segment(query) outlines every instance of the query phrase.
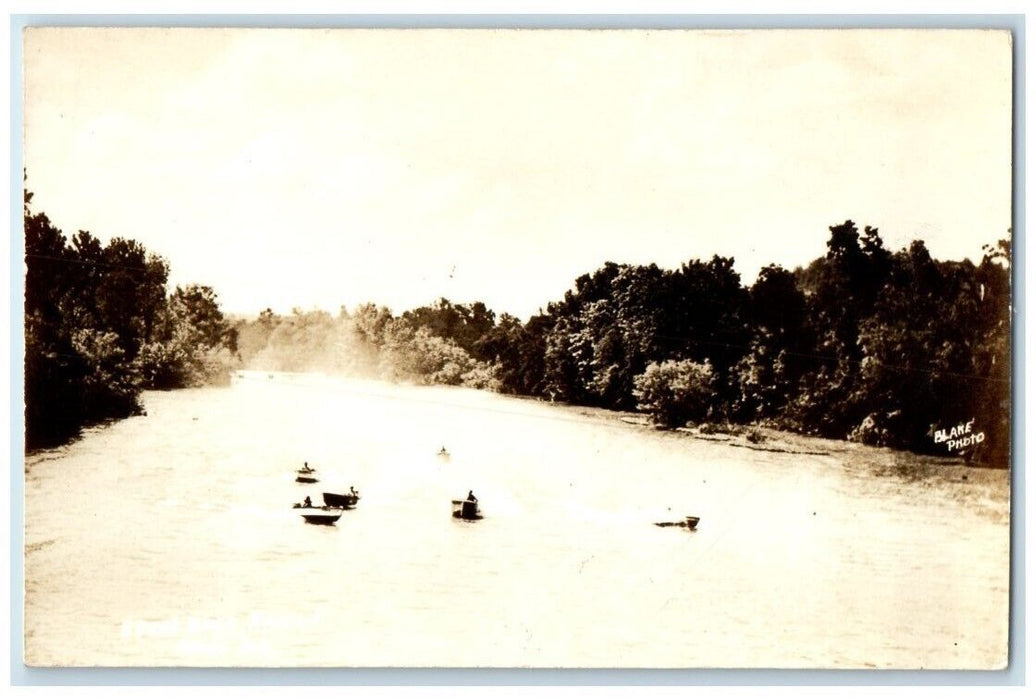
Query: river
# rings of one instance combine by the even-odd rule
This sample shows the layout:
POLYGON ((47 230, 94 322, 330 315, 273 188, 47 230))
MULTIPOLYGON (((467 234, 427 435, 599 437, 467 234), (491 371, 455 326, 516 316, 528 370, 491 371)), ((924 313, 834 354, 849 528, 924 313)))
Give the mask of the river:
POLYGON ((1000 668, 1007 659, 1010 515, 1008 473, 949 464, 930 466, 912 455, 820 440, 822 455, 761 451, 633 426, 606 415, 465 389, 412 387, 320 376, 244 372, 229 387, 145 393, 146 414, 86 432, 73 444, 27 457, 25 482, 25 658, 30 665, 178 666, 812 668, 1000 668), (353 485, 363 494, 358 506, 332 527, 304 524, 291 503, 353 485), (477 523, 453 520, 449 501, 475 492, 486 517, 477 523), (295 484, 294 472, 305 460, 318 470, 319 484, 295 484), (702 518, 696 531, 652 525, 693 514, 702 518))

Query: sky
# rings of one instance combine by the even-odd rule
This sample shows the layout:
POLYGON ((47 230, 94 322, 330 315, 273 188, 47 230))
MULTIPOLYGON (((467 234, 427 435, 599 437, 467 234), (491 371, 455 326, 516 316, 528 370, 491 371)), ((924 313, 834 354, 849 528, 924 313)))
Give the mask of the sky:
POLYGON ((985 30, 460 30, 33 28, 24 33, 24 164, 33 204, 68 236, 85 229, 101 239, 131 238, 170 261, 170 286, 195 283, 213 286, 225 311, 238 314, 383 303, 397 313, 445 297, 457 303, 480 302, 525 319, 572 287, 575 279, 608 261, 675 268, 691 259, 730 256, 746 285, 769 263, 794 268, 824 254, 830 226, 849 220, 877 228, 892 251, 921 238, 937 259, 981 259, 983 245, 1009 236, 1011 224, 1011 41, 1009 33, 985 30))

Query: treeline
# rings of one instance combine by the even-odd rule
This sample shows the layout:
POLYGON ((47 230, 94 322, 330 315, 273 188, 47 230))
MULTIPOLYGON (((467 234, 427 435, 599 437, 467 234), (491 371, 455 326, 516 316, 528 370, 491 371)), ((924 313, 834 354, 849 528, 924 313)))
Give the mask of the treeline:
POLYGON ((26 447, 30 449, 57 444, 77 434, 82 427, 105 419, 126 417, 139 411, 138 393, 144 388, 168 389, 225 381, 239 360, 236 355, 236 331, 225 321, 212 288, 193 285, 167 293, 168 263, 133 240, 114 238, 106 246, 88 232, 79 231, 69 241, 44 214, 30 212, 31 193, 25 193, 24 216, 26 281, 24 310, 26 447))
POLYGON ((482 303, 458 305, 445 300, 395 316, 388 309, 369 304, 334 316, 322 311, 278 316, 267 310, 258 320, 238 323, 242 359, 255 368, 301 371, 315 369, 420 382, 463 385, 584 405, 649 412, 658 424, 672 428, 690 423, 755 423, 810 434, 928 452, 948 451, 936 434, 974 419, 973 431, 983 436, 967 454, 978 461, 1007 466, 1010 441, 1010 260, 1007 240, 988 248, 981 263, 934 261, 922 241, 894 254, 885 248, 877 230, 847 222, 831 227, 826 255, 795 271, 767 266, 750 287, 743 286, 730 258, 691 261, 674 270, 611 263, 577 279, 573 290, 524 323, 509 314, 497 316, 482 303))
MULTIPOLYGON (((241 358, 246 366, 258 369, 295 372, 320 371, 423 384, 463 385, 476 388, 503 389, 497 378, 504 371, 487 342, 498 327, 494 313, 481 304, 455 305, 444 299, 434 305, 407 312, 396 318, 387 308, 366 304, 349 313, 343 308, 336 317, 322 310, 304 311, 296 309, 290 315, 280 316, 267 309, 254 321, 239 320, 236 324, 241 358)), ((520 322, 505 315, 501 323, 510 321, 519 326, 520 322)))

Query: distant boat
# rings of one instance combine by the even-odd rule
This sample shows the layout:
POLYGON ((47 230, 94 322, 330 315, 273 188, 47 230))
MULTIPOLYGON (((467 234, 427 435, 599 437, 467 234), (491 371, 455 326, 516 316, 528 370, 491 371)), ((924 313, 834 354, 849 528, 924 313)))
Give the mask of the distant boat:
POLYGON ((479 520, 483 518, 482 514, 478 505, 477 501, 468 499, 464 500, 452 500, 452 514, 454 518, 466 520, 479 520))
POLYGON ((346 493, 340 494, 325 492, 323 494, 323 500, 326 506, 331 507, 342 508, 342 509, 355 507, 360 497, 359 493, 346 493))
POLYGON ((668 522, 656 522, 655 525, 661 527, 677 527, 686 528, 689 530, 695 530, 700 520, 699 516, 685 516, 684 521, 668 522))
POLYGON ((450 454, 449 453, 444 446, 437 452, 438 457, 449 458, 450 454))
POLYGON ((341 517, 343 509, 325 507, 307 507, 299 508, 299 513, 307 523, 326 525, 334 525, 341 517))
POLYGON ((317 483, 318 479, 314 475, 316 474, 316 470, 308 466, 308 462, 305 462, 303 467, 298 469, 296 473, 297 473, 296 481, 300 483, 317 483))

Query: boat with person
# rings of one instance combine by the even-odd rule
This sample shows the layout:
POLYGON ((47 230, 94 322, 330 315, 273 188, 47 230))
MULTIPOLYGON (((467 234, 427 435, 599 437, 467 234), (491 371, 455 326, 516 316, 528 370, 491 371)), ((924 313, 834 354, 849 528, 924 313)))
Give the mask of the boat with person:
POLYGON ((303 467, 298 469, 296 473, 296 482, 303 483, 317 483, 318 479, 315 475, 317 471, 313 468, 309 467, 308 462, 304 462, 303 467))
POLYGON ((338 494, 340 493, 322 492, 323 500, 326 506, 345 509, 355 507, 361 495, 356 490, 351 487, 349 492, 338 494))
POLYGON ((468 497, 465 499, 452 501, 452 517, 465 520, 481 520, 483 516, 479 507, 477 498, 469 491, 468 497))

